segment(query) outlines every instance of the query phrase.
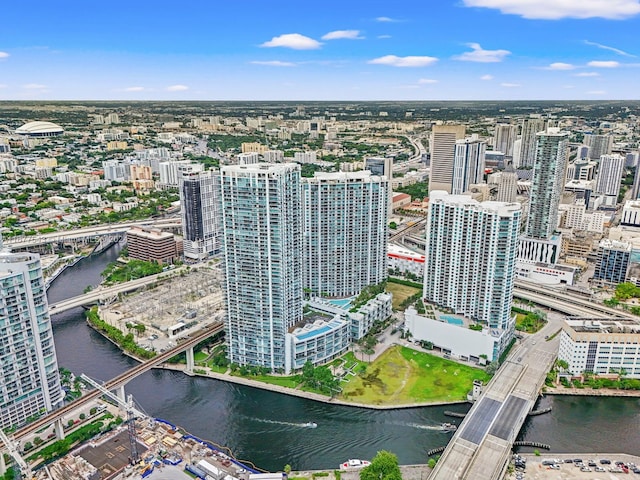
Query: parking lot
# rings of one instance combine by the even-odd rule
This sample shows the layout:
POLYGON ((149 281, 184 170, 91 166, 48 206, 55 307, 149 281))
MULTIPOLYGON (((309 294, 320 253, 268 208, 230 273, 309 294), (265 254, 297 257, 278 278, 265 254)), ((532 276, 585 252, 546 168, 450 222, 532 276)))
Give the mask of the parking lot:
POLYGON ((574 479, 589 480, 621 480, 635 477, 640 479, 640 473, 634 474, 633 469, 636 464, 640 472, 640 457, 624 454, 561 454, 541 452, 540 456, 529 454, 520 454, 526 461, 526 468, 521 472, 517 471, 505 477, 510 480, 540 480, 555 479, 570 480, 574 479), (625 466, 615 464, 616 462, 623 462, 625 466))

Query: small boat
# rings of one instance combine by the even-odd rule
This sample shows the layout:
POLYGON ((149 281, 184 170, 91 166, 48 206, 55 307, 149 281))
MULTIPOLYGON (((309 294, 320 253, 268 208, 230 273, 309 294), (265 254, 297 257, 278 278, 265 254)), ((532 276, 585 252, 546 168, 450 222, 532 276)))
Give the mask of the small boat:
POLYGON ((455 424, 447 423, 442 423, 440 429, 444 432, 452 432, 457 430, 457 426, 455 424))
POLYGON ((302 425, 304 426, 302 427, 307 428, 315 428, 317 427, 317 423, 313 422, 308 422, 302 425))
POLYGON ((371 464, 370 463, 370 462, 365 460, 355 459, 349 459, 349 460, 345 462, 340 465, 340 470, 355 469, 363 468, 371 464))

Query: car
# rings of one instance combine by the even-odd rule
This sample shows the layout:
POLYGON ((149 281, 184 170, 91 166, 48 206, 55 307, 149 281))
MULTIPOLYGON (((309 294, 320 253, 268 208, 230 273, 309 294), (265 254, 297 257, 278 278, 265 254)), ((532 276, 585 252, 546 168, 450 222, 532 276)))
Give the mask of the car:
POLYGON ((553 464, 548 467, 551 469, 558 470, 560 469, 560 465, 556 464, 553 464))
POLYGON ((602 459, 598 462, 603 465, 607 465, 611 464, 611 460, 607 459, 602 459))
POLYGON ((582 463, 583 461, 582 459, 578 458, 572 460, 574 461, 572 462, 577 463, 582 463))
POLYGON ((594 468, 595 472, 604 472, 606 471, 603 467, 599 466, 597 466, 594 468))
POLYGON ((564 463, 573 463, 573 459, 567 458, 565 460, 564 458, 564 463))
POLYGON ((597 465, 595 461, 591 460, 588 461, 588 466, 591 467, 595 467, 597 465))
POLYGON ((593 470, 590 467, 586 466, 582 466, 580 469, 581 472, 590 472, 593 470))

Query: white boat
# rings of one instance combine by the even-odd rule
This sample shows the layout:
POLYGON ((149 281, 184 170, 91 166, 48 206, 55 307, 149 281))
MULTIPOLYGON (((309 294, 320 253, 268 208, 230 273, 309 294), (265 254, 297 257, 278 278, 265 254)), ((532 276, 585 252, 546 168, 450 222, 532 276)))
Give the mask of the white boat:
POLYGON ((313 422, 308 422, 302 425, 304 426, 302 427, 307 428, 315 428, 317 427, 317 423, 313 422))
POLYGON ((442 423, 440 429, 444 432, 452 432, 457 430, 457 426, 455 424, 447 423, 442 423))
POLYGON ((370 462, 365 460, 355 459, 349 459, 349 460, 345 462, 340 465, 340 470, 355 469, 363 468, 371 464, 370 463, 370 462))

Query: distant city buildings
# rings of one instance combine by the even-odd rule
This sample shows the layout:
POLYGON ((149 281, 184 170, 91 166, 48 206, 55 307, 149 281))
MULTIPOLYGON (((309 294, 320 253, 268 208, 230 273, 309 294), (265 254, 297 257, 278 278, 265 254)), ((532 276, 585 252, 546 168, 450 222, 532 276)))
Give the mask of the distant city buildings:
POLYGON ((6 429, 21 426, 29 419, 51 411, 62 403, 64 393, 61 387, 44 282, 38 255, 29 253, 12 253, 2 248, 0 239, 0 317, 3 327, 0 333, 0 361, 2 365, 2 388, 0 388, 0 427, 6 429))
POLYGON ((537 133, 545 130, 545 120, 541 118, 525 118, 522 124, 521 139, 521 143, 519 146, 519 154, 516 158, 514 154, 514 163, 517 168, 531 168, 534 166, 536 155, 536 151, 537 133))
POLYGON ((613 145, 613 136, 609 135, 586 134, 584 137, 584 143, 588 148, 588 158, 595 160, 599 160, 602 156, 611 154, 613 145))
POLYGON ((451 194, 461 194, 468 191, 471 185, 484 183, 484 171, 485 165, 484 158, 486 143, 476 138, 469 138, 455 141, 451 194))
POLYGON ((617 154, 603 154, 600 159, 595 192, 612 198, 607 204, 615 206, 621 187, 621 183, 625 166, 625 157, 617 154))

